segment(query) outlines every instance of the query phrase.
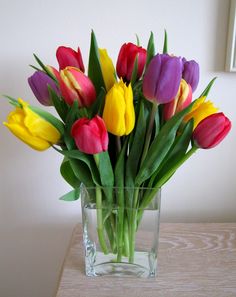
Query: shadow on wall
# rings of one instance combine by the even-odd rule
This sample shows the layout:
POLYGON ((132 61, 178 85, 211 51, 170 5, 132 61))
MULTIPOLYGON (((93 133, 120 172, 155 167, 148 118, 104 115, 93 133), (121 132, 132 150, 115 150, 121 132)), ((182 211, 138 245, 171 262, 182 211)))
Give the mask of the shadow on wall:
POLYGON ((230 0, 219 0, 214 2, 215 5, 217 10, 217 16, 215 25, 215 29, 214 44, 214 49, 213 53, 214 57, 214 65, 212 70, 216 72, 224 72, 225 70, 226 51, 227 47, 227 38, 228 30, 229 16, 230 4, 230 0))

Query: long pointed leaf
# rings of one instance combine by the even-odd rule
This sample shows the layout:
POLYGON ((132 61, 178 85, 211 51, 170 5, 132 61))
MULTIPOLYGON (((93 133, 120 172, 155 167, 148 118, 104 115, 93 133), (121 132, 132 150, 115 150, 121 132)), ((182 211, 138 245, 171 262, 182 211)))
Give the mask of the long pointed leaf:
POLYGON ((101 88, 101 89, 98 96, 97 97, 95 101, 89 110, 90 116, 92 117, 96 115, 100 115, 101 116, 103 111, 105 100, 105 98, 106 92, 104 88, 101 88))
POLYGON ((145 139, 146 129, 147 123, 147 119, 145 116, 143 100, 140 103, 140 108, 135 131, 134 137, 130 151, 127 161, 126 168, 126 186, 133 186, 137 172, 138 167, 141 155, 142 155, 142 151, 145 139))
POLYGON ((100 175, 101 183, 103 186, 107 186, 111 187, 114 186, 114 175, 110 159, 108 152, 107 151, 99 154, 99 171, 100 175))
POLYGON ((79 199, 80 197, 80 188, 75 188, 77 189, 74 189, 60 197, 59 199, 65 201, 75 201, 79 199))
POLYGON ((159 169, 153 182, 154 186, 158 181, 160 179, 173 167, 174 167, 185 154, 187 150, 192 136, 193 126, 193 120, 190 120, 185 126, 182 132, 176 139, 172 147, 163 161, 159 169))
POLYGON ((61 99, 52 88, 48 84, 48 89, 50 97, 57 112, 63 121, 65 122, 68 111, 68 107, 64 100, 61 100, 61 99))
POLYGON ((209 93, 217 77, 214 77, 209 83, 205 89, 199 97, 207 96, 209 93))
POLYGON ((164 38, 163 53, 163 54, 167 54, 168 52, 168 39, 167 32, 165 29, 164 38))
POLYGON ((164 125, 157 136, 153 141, 150 147, 146 157, 144 160, 143 164, 140 169, 136 178, 135 183, 138 186, 142 184, 146 180, 153 175, 153 174, 158 168, 166 156, 168 152, 175 140, 177 130, 182 122, 183 118, 191 109, 194 102, 182 111, 178 113, 168 121, 164 125))
POLYGON ((33 55, 37 62, 45 73, 51 78, 55 81, 57 82, 57 80, 55 78, 50 72, 44 64, 36 55, 37 54, 33 54, 33 55))
POLYGON ((148 65, 153 57, 154 57, 155 53, 154 37, 153 32, 151 32, 150 37, 148 42, 147 51, 147 56, 145 68, 147 68, 148 65))
POLYGON ((138 54, 135 59, 134 66, 133 71, 132 69, 131 81, 131 85, 133 86, 137 79, 138 69, 138 54))
POLYGON ((115 175, 115 185, 118 187, 123 187, 124 185, 124 181, 125 163, 125 159, 128 142, 128 138, 126 138, 126 140, 121 150, 115 166, 114 177, 115 175))
POLYGON ((92 30, 91 35, 90 51, 89 56, 88 75, 95 87, 97 94, 99 94, 101 88, 107 89, 105 87, 105 84, 103 78, 100 62, 99 55, 99 53, 96 38, 94 33, 92 30))
POLYGON ((31 106, 29 106, 30 109, 41 117, 43 118, 50 123, 59 131, 61 135, 64 135, 64 126, 62 122, 54 116, 51 114, 45 111, 38 107, 29 105, 31 106))

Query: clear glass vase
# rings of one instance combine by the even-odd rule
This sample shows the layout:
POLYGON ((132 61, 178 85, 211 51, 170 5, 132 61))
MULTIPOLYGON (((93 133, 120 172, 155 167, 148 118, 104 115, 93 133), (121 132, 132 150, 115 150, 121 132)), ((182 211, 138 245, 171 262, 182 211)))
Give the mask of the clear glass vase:
POLYGON ((146 188, 114 188, 105 187, 88 188, 81 186, 81 195, 83 226, 83 239, 85 254, 85 271, 87 276, 105 276, 139 277, 150 278, 157 276, 157 258, 159 231, 160 215, 160 206, 161 196, 160 189, 146 188))

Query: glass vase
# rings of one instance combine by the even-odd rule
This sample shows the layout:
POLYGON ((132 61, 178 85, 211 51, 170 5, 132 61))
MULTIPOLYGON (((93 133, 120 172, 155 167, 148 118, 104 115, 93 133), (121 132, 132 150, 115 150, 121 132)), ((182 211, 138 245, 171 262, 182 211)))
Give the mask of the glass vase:
POLYGON ((152 278, 157 276, 157 258, 159 231, 161 194, 160 189, 146 188, 136 188, 100 187, 90 188, 83 186, 81 188, 81 195, 83 226, 83 240, 85 256, 85 272, 87 276, 115 276, 152 278))

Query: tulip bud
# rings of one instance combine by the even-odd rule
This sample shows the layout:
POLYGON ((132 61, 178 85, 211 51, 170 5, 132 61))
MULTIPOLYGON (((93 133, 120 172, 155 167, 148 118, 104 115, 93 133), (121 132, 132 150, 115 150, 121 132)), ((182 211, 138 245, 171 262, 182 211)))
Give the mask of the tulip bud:
POLYGON ((56 52, 56 56, 58 61, 60 70, 61 70, 67 67, 68 66, 70 66, 78 68, 79 68, 83 73, 85 69, 84 68, 81 52, 79 46, 77 52, 72 49, 73 48, 63 46, 59 46, 56 52))
POLYGON ((207 117, 200 122, 196 128, 193 133, 193 139, 196 146, 203 149, 209 149, 214 147, 220 143, 226 136, 230 130, 231 128, 231 123, 229 119, 222 113, 216 113, 207 117))
POLYGON ((161 104, 168 103, 174 99, 178 91, 181 79, 182 73, 182 62, 180 58, 170 56, 166 54, 157 54, 150 62, 144 76, 143 83, 143 93, 146 98, 151 101, 161 104))
POLYGON ((4 122, 4 125, 8 127, 11 132, 17 137, 25 143, 31 147, 36 150, 41 151, 48 149, 52 144, 56 144, 59 140, 61 136, 58 130, 50 123, 31 110, 28 104, 19 98, 18 101, 22 107, 16 107, 16 109, 9 114, 8 117, 7 122, 4 122))
POLYGON ((178 92, 175 98, 170 102, 166 104, 164 104, 163 109, 164 117, 165 121, 166 121, 172 117, 172 116, 181 111, 185 108, 191 103, 192 99, 192 90, 190 85, 186 83, 186 81, 182 79, 180 85, 178 92))
POLYGON ((194 92, 196 89, 199 82, 199 64, 193 60, 189 61, 186 61, 184 58, 183 63, 184 61, 183 67, 183 71, 182 76, 185 81, 189 84, 190 84, 192 88, 192 92, 194 92))
POLYGON ((38 101, 42 104, 46 106, 50 106, 53 105, 50 96, 48 89, 48 85, 49 86, 56 92, 59 97, 60 93, 60 92, 58 87, 53 79, 52 79, 45 73, 41 71, 36 71, 33 75, 28 78, 28 82, 31 89, 38 101))
POLYGON ((103 114, 103 119, 106 125, 107 130, 111 133, 118 136, 128 135, 133 130, 135 122, 135 114, 133 102, 133 92, 130 83, 128 86, 121 80, 120 82, 113 85, 113 86, 107 94, 105 100, 105 104, 103 114))
POLYGON ((100 62, 101 66, 102 73, 104 81, 106 88, 107 91, 109 91, 116 81, 115 76, 115 69, 112 62, 111 58, 109 57, 106 49, 99 49, 100 62))
POLYGON ((119 78, 124 78, 122 79, 128 82, 131 80, 132 73, 134 68, 136 56, 138 60, 138 64, 137 79, 139 79, 140 78, 143 72, 146 61, 147 51, 141 47, 131 43, 127 43, 129 44, 123 44, 120 50, 116 66, 117 73, 119 78))
POLYGON ((73 67, 66 67, 65 69, 60 71, 60 78, 59 82, 61 93, 66 102, 71 106, 76 99, 79 103, 79 106, 82 107, 86 106, 87 107, 91 105, 95 101, 96 97, 96 92, 93 84, 89 78, 85 75, 78 69, 73 67))
POLYGON ((197 99, 194 104, 190 112, 184 117, 184 121, 186 122, 192 119, 194 120, 194 124, 193 129, 195 129, 200 122, 205 118, 212 114, 216 113, 218 110, 219 109, 215 107, 211 101, 205 101, 206 97, 202 97, 198 99, 197 99))
POLYGON ((81 118, 74 123, 71 130, 72 137, 74 138, 76 145, 80 151, 85 153, 88 154, 95 154, 100 153, 107 150, 108 148, 108 134, 106 129, 105 124, 102 118, 98 116, 93 117, 91 120, 87 118, 81 118))

